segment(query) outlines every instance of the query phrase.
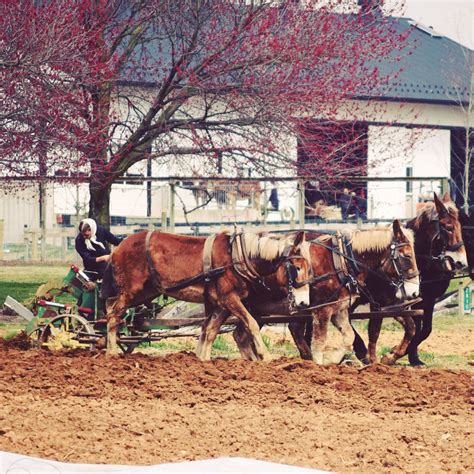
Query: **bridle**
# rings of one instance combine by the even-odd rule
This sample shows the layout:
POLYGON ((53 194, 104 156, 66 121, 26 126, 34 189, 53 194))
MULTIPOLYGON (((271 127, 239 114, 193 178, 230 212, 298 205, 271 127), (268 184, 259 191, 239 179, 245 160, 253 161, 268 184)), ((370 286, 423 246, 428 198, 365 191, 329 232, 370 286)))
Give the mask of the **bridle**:
POLYGON ((419 271, 411 272, 411 263, 409 269, 408 267, 404 268, 404 262, 412 259, 400 253, 400 249, 411 244, 408 242, 399 242, 394 238, 390 245, 390 254, 380 263, 379 268, 382 271, 389 281, 390 285, 394 286, 398 290, 400 290, 405 300, 408 299, 405 288, 404 283, 420 275, 419 271), (388 270, 391 265, 394 269, 397 276, 397 281, 388 276, 388 270))
POLYGON ((449 244, 449 230, 440 225, 439 219, 432 219, 431 222, 433 222, 435 226, 435 232, 432 237, 429 244, 429 254, 417 254, 417 258, 421 260, 427 260, 430 262, 440 262, 440 269, 449 274, 453 274, 455 267, 455 261, 445 252, 454 252, 456 251, 465 245, 463 240, 460 241, 452 245, 449 244), (434 248, 437 241, 441 241, 441 251, 435 256, 434 248))
POLYGON ((295 307, 295 290, 300 288, 311 283, 312 279, 312 269, 311 262, 308 262, 304 256, 300 255, 294 255, 285 257, 284 263, 285 267, 285 273, 287 280, 287 290, 288 288, 287 298, 289 310, 292 311, 295 307), (295 281, 298 275, 298 271, 292 261, 296 259, 301 259, 305 260, 308 266, 308 273, 309 279, 299 282, 295 281))

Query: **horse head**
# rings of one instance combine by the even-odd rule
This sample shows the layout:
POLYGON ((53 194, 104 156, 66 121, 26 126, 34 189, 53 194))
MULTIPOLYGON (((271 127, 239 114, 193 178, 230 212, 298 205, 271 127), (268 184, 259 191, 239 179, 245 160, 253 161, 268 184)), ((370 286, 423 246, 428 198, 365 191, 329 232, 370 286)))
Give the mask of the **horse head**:
POLYGON ((461 224, 463 240, 465 245, 467 256, 468 263, 470 276, 473 281, 474 279, 474 209, 468 214, 463 210, 461 210, 459 216, 461 224))
POLYGON ((353 231, 351 238, 351 243, 357 265, 361 270, 359 277, 364 283, 363 287, 368 291, 362 291, 370 302, 380 306, 391 305, 418 297, 420 288, 420 282, 414 247, 414 240, 412 231, 408 229, 402 229, 399 220, 395 219, 392 224, 391 228, 378 228, 361 231, 353 231))
POLYGON ((296 307, 307 307, 310 303, 310 289, 309 282, 312 275, 312 270, 309 253, 309 246, 305 238, 305 233, 302 231, 297 233, 293 241, 287 245, 283 254, 283 259, 276 272, 277 280, 280 284, 286 285, 288 289, 288 295, 290 299, 296 307))
POLYGON ((454 203, 446 191, 441 201, 434 192, 434 202, 438 216, 438 228, 433 237, 433 245, 438 241, 438 246, 441 245, 442 253, 446 258, 451 260, 455 269, 461 269, 466 268, 468 264, 466 251, 463 240, 462 228, 459 218, 459 212, 454 203))
POLYGON ((234 234, 231 239, 232 244, 231 248, 234 268, 243 278, 272 293, 274 298, 279 298, 287 296, 291 306, 309 306, 309 278, 311 271, 309 245, 306 241, 304 232, 282 235, 269 234, 265 232, 255 233, 245 232, 234 234))
POLYGON ((420 279, 415 255, 414 244, 414 240, 410 230, 403 230, 398 219, 395 219, 392 224, 393 238, 390 248, 390 254, 387 260, 388 269, 387 274, 392 276, 394 284, 398 287, 395 297, 400 301, 418 297, 420 288, 420 279))
POLYGON ((288 249, 285 265, 285 270, 289 292, 294 298, 294 303, 296 307, 300 307, 309 306, 310 302, 310 290, 309 283, 312 272, 311 262, 309 254, 309 247, 304 232, 298 232, 293 243, 288 249))

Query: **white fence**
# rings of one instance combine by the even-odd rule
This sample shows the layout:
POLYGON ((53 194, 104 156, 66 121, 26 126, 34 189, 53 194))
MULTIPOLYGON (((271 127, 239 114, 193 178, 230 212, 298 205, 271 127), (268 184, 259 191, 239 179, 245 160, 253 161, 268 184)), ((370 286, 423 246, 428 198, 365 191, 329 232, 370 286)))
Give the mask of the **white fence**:
MULTIPOLYGON (((114 199, 122 198, 127 202, 139 203, 139 211, 133 216, 126 214, 127 207, 124 203, 112 201, 112 232, 116 235, 126 236, 144 229, 154 229, 185 234, 204 235, 222 230, 233 226, 282 230, 298 228, 311 228, 319 230, 330 230, 350 226, 365 227, 387 222, 394 217, 405 218, 414 216, 418 204, 426 194, 432 195, 433 191, 442 192, 447 189, 448 179, 436 177, 348 178, 336 185, 326 186, 315 177, 295 178, 285 178, 270 181, 266 178, 236 178, 232 179, 199 177, 179 178, 146 178, 140 177, 134 184, 124 185, 125 178, 119 186, 121 191, 114 199), (343 195, 349 199, 345 213, 341 202, 343 195), (347 194, 342 191, 348 181, 353 186, 347 194), (389 190, 397 189, 397 204, 389 190), (375 184, 378 191, 365 197, 375 184), (380 215, 380 206, 391 211, 380 215), (116 212, 124 212, 117 217, 116 212)), ((14 217, 14 209, 10 209, 6 199, 2 204, 4 222, 0 229, 0 260, 52 260, 69 261, 77 257, 74 250, 74 240, 77 233, 77 224, 83 216, 80 212, 64 213, 64 203, 58 187, 48 190, 47 205, 42 207, 49 213, 43 218, 44 226, 40 229, 39 216, 29 216, 27 221, 19 223, 14 217), (56 202, 61 203, 62 213, 54 212, 56 202), (12 234, 12 226, 16 229, 16 234, 12 234)), ((40 198, 30 191, 33 210, 40 198)), ((126 182, 133 181, 133 177, 127 177, 126 182)), ((80 208, 76 203, 72 210, 80 208)))

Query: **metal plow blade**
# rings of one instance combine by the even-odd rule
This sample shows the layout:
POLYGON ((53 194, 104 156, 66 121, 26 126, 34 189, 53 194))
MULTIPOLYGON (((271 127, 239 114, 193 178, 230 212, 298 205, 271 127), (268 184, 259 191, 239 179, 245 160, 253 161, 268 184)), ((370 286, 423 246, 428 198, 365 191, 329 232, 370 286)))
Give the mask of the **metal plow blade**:
POLYGON ((4 305, 28 321, 31 321, 35 316, 30 310, 10 296, 7 296, 4 305))

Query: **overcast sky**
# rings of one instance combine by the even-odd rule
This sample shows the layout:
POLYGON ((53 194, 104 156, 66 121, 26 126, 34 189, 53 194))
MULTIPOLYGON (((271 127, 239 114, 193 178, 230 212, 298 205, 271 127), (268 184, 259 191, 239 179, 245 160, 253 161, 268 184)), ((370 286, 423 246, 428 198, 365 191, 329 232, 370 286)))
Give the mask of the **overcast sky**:
POLYGON ((403 16, 409 17, 427 26, 431 26, 438 32, 474 50, 474 0, 469 1, 429 0, 405 0, 405 10, 403 16))

